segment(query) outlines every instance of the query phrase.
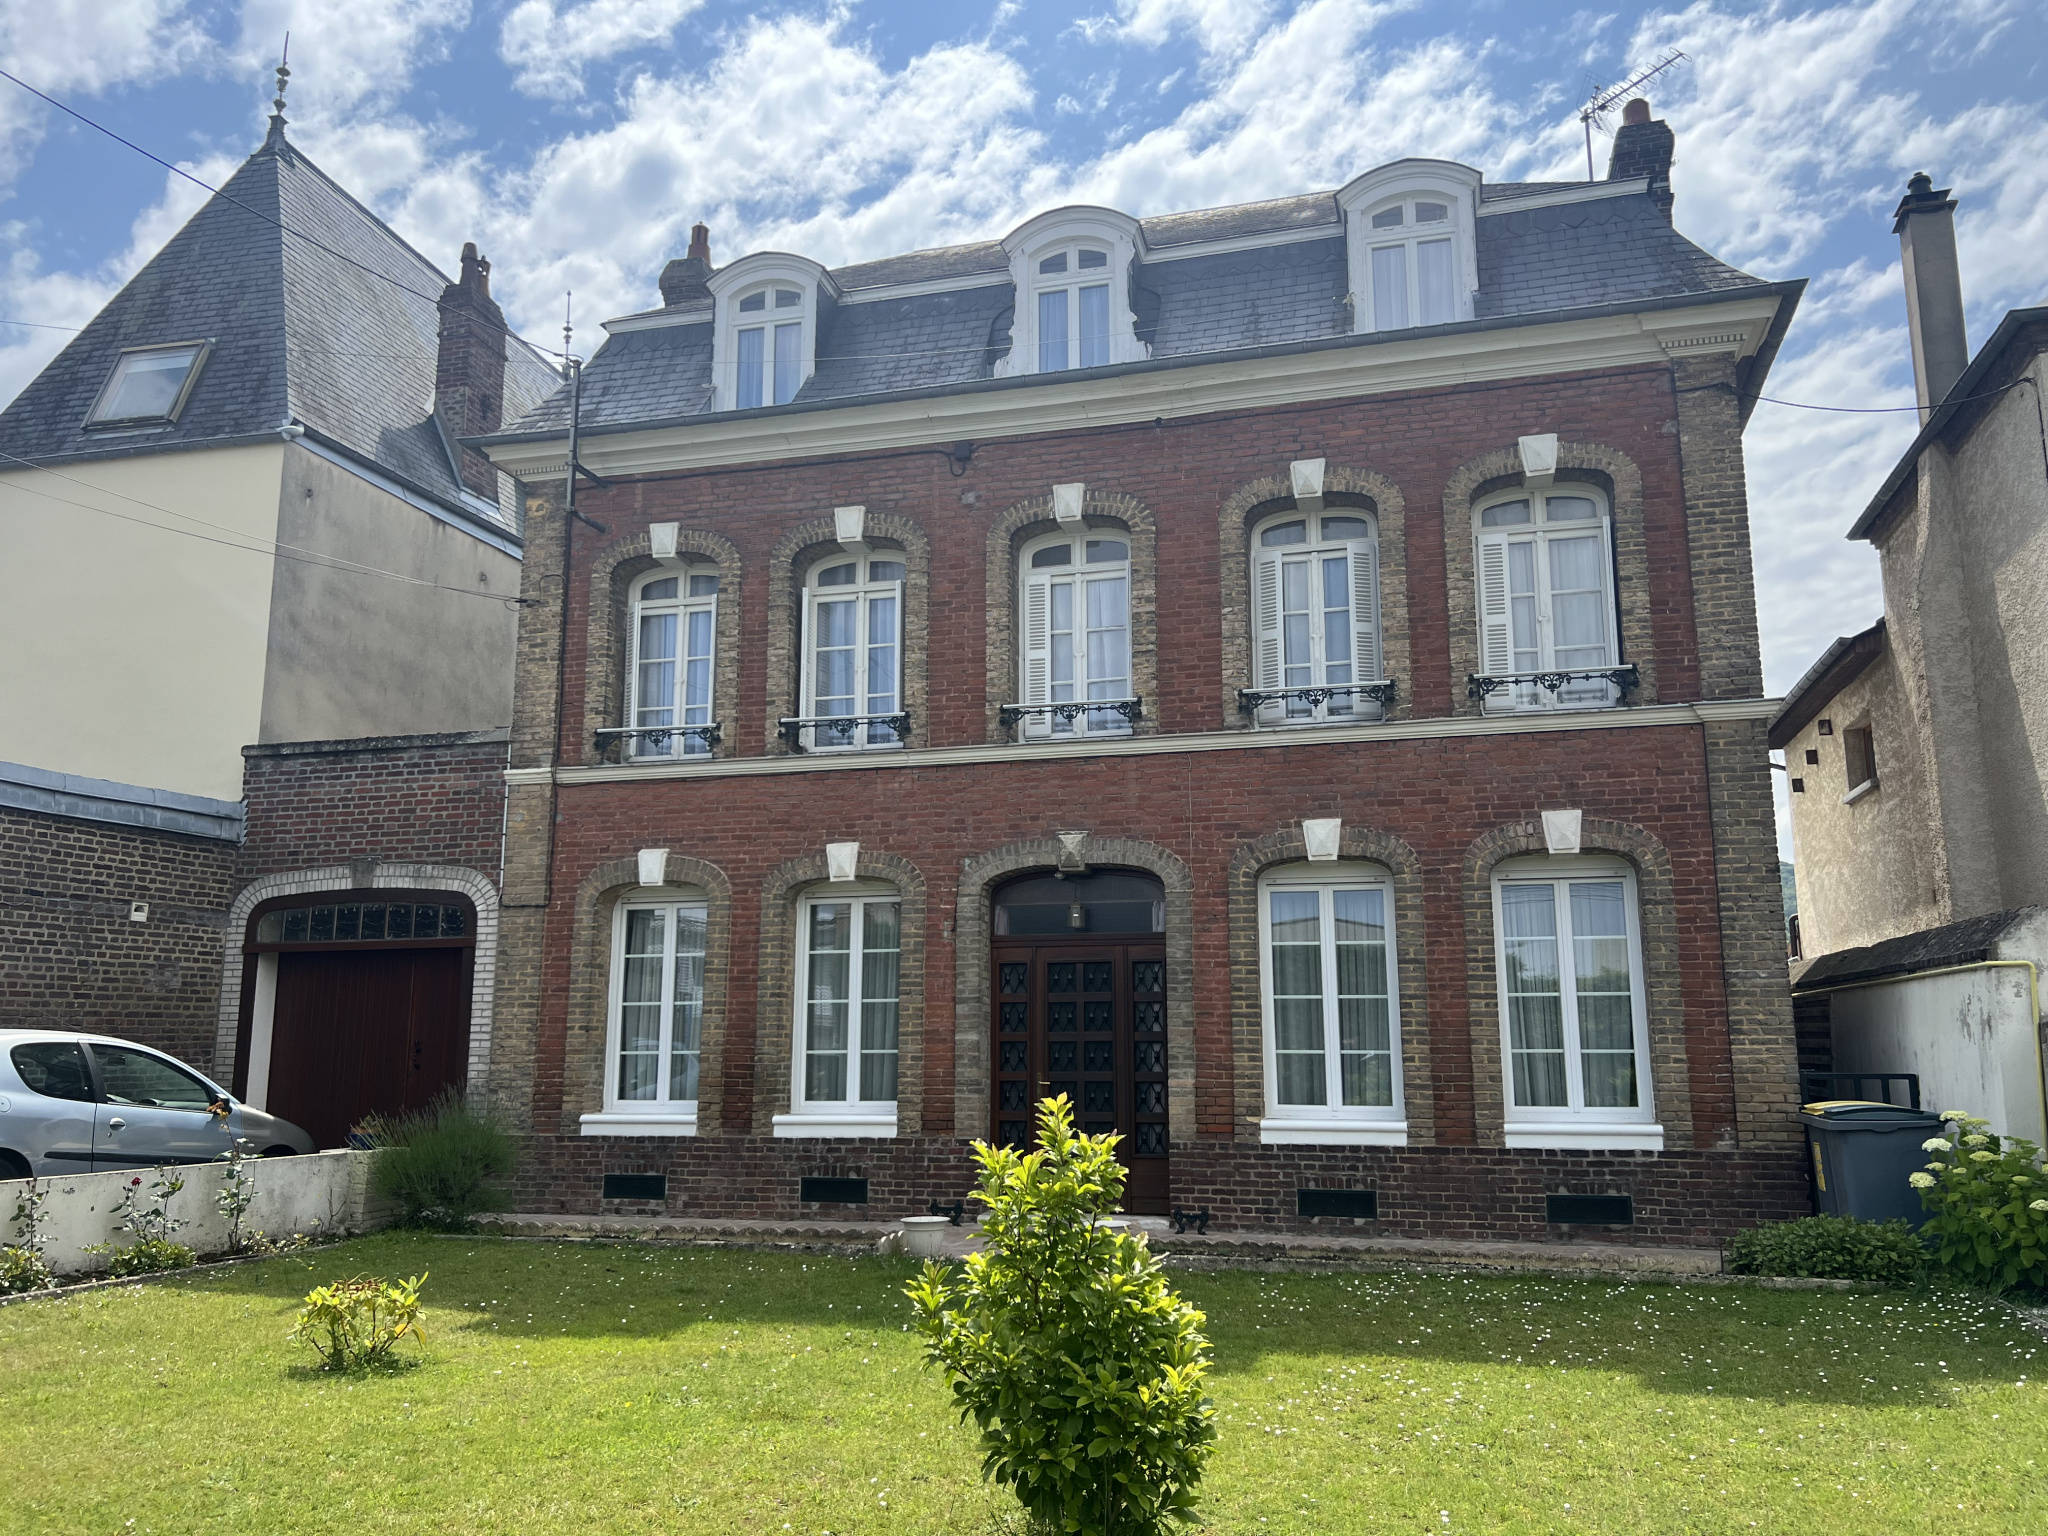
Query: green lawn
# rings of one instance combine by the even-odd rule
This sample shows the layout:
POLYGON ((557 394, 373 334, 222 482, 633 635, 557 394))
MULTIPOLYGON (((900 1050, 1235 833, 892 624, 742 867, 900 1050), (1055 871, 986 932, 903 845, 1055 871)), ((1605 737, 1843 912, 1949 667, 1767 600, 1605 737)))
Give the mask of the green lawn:
MULTIPOLYGON (((729 1532, 989 1534, 1013 1529, 1010 1500, 981 1486, 971 1438, 948 1421, 943 1388, 920 1367, 899 1294, 908 1262, 704 1250, 556 1245, 385 1234, 292 1259, 0 1310, 0 1420, 7 1427, 5 1529, 24 1533, 729 1532), (320 1279, 430 1269, 429 1349, 418 1369, 334 1380, 307 1370, 282 1338, 297 1297, 320 1279)), ((1222 1432, 1203 1506, 1214 1532, 2028 1532, 2048 1529, 2048 1348, 2001 1309, 1965 1299, 1386 1274, 1310 1275, 1186 1274, 1183 1289, 1209 1313, 1222 1432)))

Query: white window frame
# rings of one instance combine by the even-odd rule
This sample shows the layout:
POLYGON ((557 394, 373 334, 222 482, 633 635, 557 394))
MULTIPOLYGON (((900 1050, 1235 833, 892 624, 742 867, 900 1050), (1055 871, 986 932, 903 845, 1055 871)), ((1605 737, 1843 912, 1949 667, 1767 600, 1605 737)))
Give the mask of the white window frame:
POLYGON ((1355 335, 1419 326, 1419 268, 1412 248, 1407 257, 1409 308, 1405 322, 1397 327, 1373 313, 1372 250, 1408 240, 1451 238, 1452 314, 1446 324, 1473 320, 1477 287, 1476 222, 1481 172, 1454 162, 1410 158, 1379 167, 1359 177, 1338 192, 1337 201, 1345 220, 1348 269, 1355 335), (1371 215, 1398 202, 1411 206, 1417 200, 1447 203, 1450 209, 1449 225, 1418 228, 1405 221, 1400 236, 1372 228, 1371 215))
MULTIPOLYGON (((1015 297, 1009 354, 996 363, 995 377, 1039 375, 1038 294, 1043 291, 1108 283, 1109 364, 1141 361, 1150 355, 1149 347, 1137 339, 1129 292, 1130 274, 1140 246, 1138 221, 1117 210, 1098 207, 1061 208, 1031 219, 1003 238, 1015 297), (1048 256, 1083 246, 1108 252, 1108 266, 1081 274, 1070 259, 1068 272, 1055 275, 1039 274, 1038 263, 1048 256)), ((1068 304, 1069 371, 1078 366, 1078 297, 1068 304)))
POLYGON ((1358 296, 1368 313, 1368 331, 1390 331, 1453 323, 1461 317, 1457 300, 1458 274, 1455 196, 1405 193, 1364 210, 1363 221, 1367 246, 1367 285, 1358 296), (1423 246, 1442 247, 1447 303, 1434 315, 1424 312, 1423 246), (1400 252, 1403 271, 1399 289, 1390 302, 1384 302, 1379 276, 1382 253, 1400 252), (1444 206, 1447 216, 1437 221, 1422 223, 1419 205, 1426 203, 1444 206), (1389 228, 1380 227, 1375 221, 1390 210, 1399 210, 1401 224, 1389 228))
MULTIPOLYGON (((697 1133, 698 1099, 673 1100, 666 1097, 666 1071, 674 1024, 674 983, 677 958, 677 912, 691 910, 706 927, 708 964, 708 895, 695 886, 642 887, 622 895, 613 910, 604 1054, 603 1111, 580 1116, 581 1135, 654 1135, 693 1136, 697 1133), (663 1097, 651 1100, 622 1100, 618 1093, 622 1034, 626 935, 630 911, 664 909, 670 914, 664 926, 664 951, 660 993, 662 1010, 661 1045, 663 1097)), ((699 1004, 699 1094, 703 1093, 703 1003, 699 1004)))
MULTIPOLYGON (((822 603, 853 599, 856 612, 854 696, 855 707, 846 714, 906 713, 903 695, 907 575, 878 581, 869 578, 871 564, 879 559, 907 566, 907 553, 900 549, 866 548, 838 551, 816 560, 804 580, 800 698, 802 718, 820 718, 816 685, 816 608, 822 603), (896 628, 892 708, 882 712, 869 708, 874 696, 869 687, 871 599, 887 596, 895 597, 896 628), (851 584, 820 587, 822 573, 850 562, 857 564, 856 581, 851 584)), ((842 743, 819 742, 816 728, 804 727, 803 751, 820 755, 904 749, 908 732, 888 740, 873 740, 873 726, 856 727, 854 741, 842 743)))
POLYGON ((1257 888, 1261 1028, 1266 1107, 1260 1126, 1261 1143, 1372 1146, 1407 1145, 1395 896, 1391 873, 1382 866, 1362 861, 1288 864, 1262 873, 1257 888), (1333 893, 1371 889, 1380 893, 1384 911, 1392 1090, 1389 1106, 1347 1106, 1327 1100, 1341 1098, 1341 1070, 1338 1047, 1336 966, 1333 893), (1274 1018, 1271 903, 1274 892, 1319 892, 1327 1098, 1323 1106, 1281 1105, 1278 1100, 1277 1041, 1274 1018))
MULTIPOLYGON (((1122 579, 1124 586, 1123 624, 1126 689, 1135 688, 1131 593, 1132 589, 1131 534, 1122 527, 1087 528, 1077 525, 1030 541, 1019 551, 1018 626, 1018 702, 1027 705, 1080 701, 1091 694, 1055 700, 1056 633, 1052 628, 1052 586, 1065 582, 1074 588, 1072 627, 1067 633, 1073 674, 1068 687, 1091 690, 1096 683, 1087 677, 1086 587, 1090 581, 1122 579), (1082 557, 1060 567, 1032 568, 1032 558, 1040 551, 1068 544, 1082 557), (1124 545, 1126 553, 1121 560, 1089 564, 1086 559, 1087 543, 1104 540, 1124 545)), ((1068 740, 1083 736, 1129 736, 1134 730, 1133 722, 1106 710, 1086 712, 1065 723, 1048 716, 1026 716, 1020 723, 1023 740, 1068 740)), ((1135 696, 1127 691, 1104 698, 1125 699, 1135 696)))
POLYGON ((87 415, 84 426, 93 429, 143 426, 176 422, 190 397, 210 354, 212 340, 193 340, 183 342, 127 348, 119 353, 87 415), (144 358, 187 353, 191 354, 178 390, 168 407, 163 412, 123 416, 103 415, 133 365, 144 358))
POLYGON ((772 1117, 773 1135, 786 1139, 833 1137, 896 1137, 898 1125, 898 1100, 866 1101, 858 1098, 863 1040, 864 912, 869 904, 884 903, 898 906, 898 963, 897 1018, 898 1096, 902 1090, 902 897, 897 888, 884 882, 860 880, 825 884, 809 889, 798 902, 795 917, 795 973, 789 1113, 772 1117), (820 905, 848 904, 851 948, 848 978, 847 1073, 848 1098, 816 1101, 806 1098, 806 1053, 811 982, 810 934, 813 910, 820 905))
MULTIPOLYGON (((1496 677, 1536 671, 1587 671, 1621 667, 1619 610, 1616 589, 1614 525, 1610 500, 1596 485, 1561 481, 1545 489, 1511 488, 1488 496, 1473 506, 1475 600, 1481 675, 1496 677), (1605 659, 1592 667, 1577 662, 1565 669, 1557 665, 1552 612, 1555 585, 1551 578, 1550 545, 1560 539, 1582 538, 1595 529, 1600 540, 1601 609, 1606 628, 1605 659), (1534 668, 1516 667, 1511 605, 1509 545, 1519 542, 1532 543, 1536 585, 1537 663, 1534 668), (1591 499, 1598 512, 1594 520, 1552 525, 1545 520, 1545 507, 1551 498, 1591 499), (1505 527, 1482 527, 1485 512, 1490 508, 1527 500, 1532 517, 1528 524, 1505 527)), ((1525 683, 1489 695, 1481 704, 1487 714, 1530 713, 1619 707, 1622 690, 1610 682, 1581 682, 1554 691, 1525 683)))
POLYGON ((1608 856, 1537 856, 1503 861, 1492 874, 1492 904, 1505 1145, 1511 1148, 1603 1150, 1662 1150, 1665 1131, 1656 1118, 1640 913, 1640 895, 1635 871, 1626 861, 1608 856), (1570 917, 1569 885, 1596 881, 1622 883, 1628 947, 1638 1105, 1632 1108, 1585 1107, 1570 917), (1550 885, 1554 894, 1568 1104, 1561 1106, 1516 1106, 1502 891, 1509 885, 1550 885))
POLYGON ((804 257, 783 253, 758 253, 737 260, 713 275, 708 282, 714 301, 713 410, 779 409, 774 400, 774 327, 779 323, 800 324, 797 389, 799 393, 814 373, 821 309, 838 298, 838 291, 826 269, 804 257), (758 405, 743 406, 739 402, 739 335, 743 330, 764 328, 764 396, 758 405), (773 306, 772 289, 795 289, 802 297, 799 305, 778 312, 773 306), (743 314, 738 307, 743 299, 763 290, 772 293, 765 311, 743 314))
POLYGON ((1042 248, 1033 254, 1031 300, 1035 319, 1034 334, 1038 350, 1035 372, 1060 372, 1107 365, 1112 356, 1114 271, 1114 253, 1101 243, 1084 239, 1042 248), (1100 288, 1103 292, 1103 331, 1099 357, 1090 362, 1083 357, 1082 292, 1100 288), (1046 334, 1043 315, 1044 299, 1052 294, 1065 294, 1066 322, 1063 336, 1054 339, 1046 334), (1066 362, 1055 365, 1046 360, 1045 350, 1055 339, 1064 345, 1066 362), (1103 265, 1083 268, 1079 262, 1084 252, 1102 255, 1103 265), (1065 271, 1049 274, 1043 270, 1046 261, 1064 256, 1065 271))
MULTIPOLYGON (((641 719, 642 710, 667 710, 677 727, 715 724, 716 707, 718 594, 692 596, 689 590, 694 577, 721 575, 714 564, 666 561, 635 580, 631 590, 623 725, 630 729, 649 729, 641 719), (677 653, 674 658, 675 684, 668 704, 644 704, 640 696, 642 618, 670 613, 677 616, 677 653), (705 615, 710 637, 703 705, 685 705, 691 620, 694 615, 705 615), (648 585, 670 578, 678 580, 678 598, 647 600, 642 595, 648 585), (705 716, 701 721, 685 718, 699 707, 705 716)), ((710 745, 699 737, 671 738, 655 748, 643 737, 628 736, 626 758, 644 761, 708 760, 712 755, 710 745)))
MULTIPOLYGON (((1258 521, 1251 530, 1249 560, 1252 631, 1252 689, 1266 692, 1292 686, 1326 687, 1331 665, 1349 668, 1351 684, 1384 681, 1377 515, 1368 507, 1326 506, 1321 512, 1281 511, 1258 521), (1346 660, 1336 661, 1325 653, 1326 608, 1317 603, 1308 610, 1309 653, 1307 681, 1290 683, 1287 675, 1305 664, 1287 661, 1284 597, 1285 565, 1296 561, 1311 567, 1311 602, 1320 588, 1320 560, 1340 554, 1347 556, 1351 647, 1346 660), (1323 518, 1363 518, 1372 528, 1367 539, 1330 539, 1322 536, 1323 518), (1301 545, 1265 546, 1261 541, 1266 530, 1304 520, 1309 536, 1301 545)), ((1348 710, 1335 698, 1311 705, 1297 700, 1267 702, 1254 711, 1254 723, 1262 728, 1366 723, 1384 718, 1385 707, 1361 695, 1351 695, 1348 710)))

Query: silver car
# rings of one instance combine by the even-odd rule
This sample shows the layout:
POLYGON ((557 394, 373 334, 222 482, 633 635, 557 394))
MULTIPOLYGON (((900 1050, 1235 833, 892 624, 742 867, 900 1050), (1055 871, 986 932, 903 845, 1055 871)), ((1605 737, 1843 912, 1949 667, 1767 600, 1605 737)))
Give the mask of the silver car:
POLYGON ((293 1124, 241 1103, 197 1071, 156 1050, 117 1038, 57 1031, 0 1030, 0 1180, 90 1171, 107 1171, 209 1161, 224 1153, 235 1138, 245 1138, 250 1148, 265 1155, 312 1152, 312 1137, 293 1124))

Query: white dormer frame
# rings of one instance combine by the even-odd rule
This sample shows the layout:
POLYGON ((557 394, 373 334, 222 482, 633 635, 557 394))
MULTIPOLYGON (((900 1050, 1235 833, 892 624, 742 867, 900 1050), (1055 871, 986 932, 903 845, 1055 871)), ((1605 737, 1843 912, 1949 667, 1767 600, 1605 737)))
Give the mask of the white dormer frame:
POLYGON ((995 366, 996 377, 1028 375, 1039 372, 1038 293, 1040 286, 1076 286, 1071 270, 1062 282, 1042 284, 1037 269, 1040 260, 1063 248, 1084 244, 1108 249, 1106 275, 1108 287, 1110 364, 1144 361, 1151 351, 1135 337, 1135 321, 1130 302, 1130 275, 1140 244, 1139 221, 1112 208, 1077 206, 1052 210, 1025 222, 1002 239, 1016 296, 1010 352, 995 366))
MULTIPOLYGON (((1370 222, 1373 213, 1402 198, 1429 197, 1450 203, 1449 231, 1453 242, 1455 321, 1472 320, 1477 286, 1476 223, 1482 172, 1450 161, 1411 158, 1393 162, 1357 177, 1336 194, 1344 220, 1354 335, 1387 329, 1373 313, 1371 255, 1375 235, 1370 222)), ((1388 231, 1379 231, 1384 245, 1388 231)), ((1417 324, 1411 315, 1408 329, 1417 324)))
MULTIPOLYGON (((716 272, 707 282, 714 302, 713 410, 736 410, 738 379, 738 333, 753 324, 798 321, 802 327, 799 350, 799 388, 814 374, 821 297, 837 300, 838 290, 826 268, 808 258, 784 252, 764 252, 742 257, 716 272), (775 287, 796 288, 802 295, 801 305, 778 312, 771 307, 759 317, 739 313, 739 301, 757 290, 775 287)), ((773 378, 772 330, 765 364, 773 378)), ((772 404, 772 382, 763 403, 772 404)))

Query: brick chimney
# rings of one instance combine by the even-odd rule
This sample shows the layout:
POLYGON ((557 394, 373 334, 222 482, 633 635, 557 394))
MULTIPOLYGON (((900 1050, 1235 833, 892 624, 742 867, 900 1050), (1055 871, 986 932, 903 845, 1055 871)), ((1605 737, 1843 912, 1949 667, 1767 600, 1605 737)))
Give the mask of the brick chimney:
MULTIPOLYGON (((445 287, 438 302, 439 321, 434 410, 450 440, 496 431, 502 423, 506 328, 502 311, 490 296, 488 283, 490 267, 473 242, 463 245, 459 280, 445 287)), ((495 502, 498 497, 498 472, 485 455, 473 450, 456 446, 461 480, 473 492, 495 502)))
POLYGON ((1615 134, 1607 177, 1609 181, 1649 177, 1651 197, 1668 222, 1671 218, 1674 199, 1670 179, 1676 139, 1667 122, 1652 119, 1649 101, 1639 98, 1629 101, 1624 108, 1622 125, 1615 134))
POLYGON ((1907 192, 1896 210, 1894 231, 1900 238, 1911 344, 1920 420, 1924 423, 1967 367, 1969 358, 1953 220, 1956 203, 1947 189, 1934 190, 1929 176, 1921 171, 1910 178, 1907 192))
POLYGON ((686 257, 670 260, 658 280, 664 307, 710 302, 708 279, 712 272, 708 226, 700 222, 693 226, 690 245, 686 257))

